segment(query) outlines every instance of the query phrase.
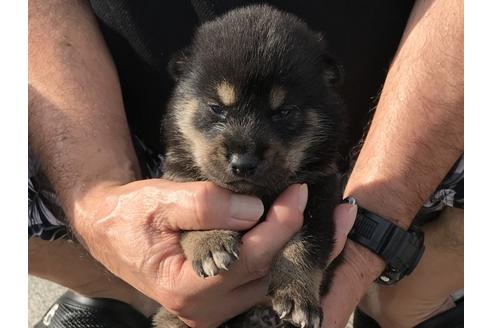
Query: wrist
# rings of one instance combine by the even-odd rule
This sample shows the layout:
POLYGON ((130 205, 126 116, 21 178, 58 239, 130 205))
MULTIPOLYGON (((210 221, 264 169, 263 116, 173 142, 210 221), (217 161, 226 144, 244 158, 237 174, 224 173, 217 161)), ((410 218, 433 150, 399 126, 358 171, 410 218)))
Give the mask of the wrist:
POLYGON ((118 192, 115 190, 125 183, 113 181, 100 181, 99 183, 91 185, 91 188, 86 188, 84 192, 74 193, 69 216, 72 230, 83 245, 87 248, 88 244, 93 239, 97 240, 96 235, 101 232, 95 230, 102 226, 107 227, 107 223, 103 225, 98 224, 98 220, 105 220, 118 204, 118 192))
POLYGON ((363 182, 351 178, 345 190, 344 198, 352 197, 356 199, 358 205, 380 216, 394 224, 406 230, 409 228, 420 206, 419 200, 412 201, 412 197, 401 192, 403 188, 398 188, 395 181, 380 182, 376 181, 363 182))
POLYGON ((70 219, 74 218, 77 208, 83 208, 87 205, 91 205, 101 199, 101 196, 105 194, 109 188, 121 186, 140 179, 139 166, 133 161, 129 160, 125 162, 120 160, 117 165, 110 167, 99 165, 93 161, 90 165, 92 169, 81 174, 76 179, 70 186, 66 186, 63 191, 64 197, 61 197, 63 207, 67 215, 70 219))
POLYGON ((386 266, 383 260, 378 256, 363 246, 349 239, 348 238, 344 251, 344 257, 346 260, 351 262, 351 267, 353 268, 354 274, 361 278, 368 285, 381 275, 386 266))

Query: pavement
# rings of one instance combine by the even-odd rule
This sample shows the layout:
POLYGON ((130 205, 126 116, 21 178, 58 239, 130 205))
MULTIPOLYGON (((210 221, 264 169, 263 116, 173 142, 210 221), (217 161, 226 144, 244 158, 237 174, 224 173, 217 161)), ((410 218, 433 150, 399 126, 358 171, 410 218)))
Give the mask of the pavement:
POLYGON ((29 276, 28 285, 28 327, 31 327, 40 320, 45 313, 58 297, 62 295, 66 290, 66 288, 51 282, 31 276, 29 276))
MULTIPOLYGON (((58 297, 62 295, 66 290, 66 288, 51 282, 31 276, 29 276, 28 285, 28 322, 29 327, 31 327, 40 320, 45 313, 58 297)), ((350 321, 346 328, 353 328, 350 321)))

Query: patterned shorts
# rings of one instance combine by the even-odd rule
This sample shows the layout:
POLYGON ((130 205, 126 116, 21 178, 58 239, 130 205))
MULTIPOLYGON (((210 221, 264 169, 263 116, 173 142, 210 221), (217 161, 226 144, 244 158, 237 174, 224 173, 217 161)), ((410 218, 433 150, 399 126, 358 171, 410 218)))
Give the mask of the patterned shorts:
MULTIPOLYGON (((57 198, 48 181, 40 169, 39 162, 29 147, 28 210, 28 232, 29 238, 35 236, 45 240, 52 240, 62 238, 72 238, 66 223, 64 216, 57 198)), ((415 219, 416 223, 421 224, 433 219, 447 206, 452 207, 464 208, 464 155, 462 155, 453 168, 432 196, 425 204, 415 219)), ((133 141, 138 158, 145 178, 156 178, 162 176, 161 168, 162 166, 163 156, 154 152, 149 148, 145 146, 141 140, 134 136, 133 141)))
POLYGON ((431 197, 426 201, 414 220, 415 224, 420 225, 424 224, 436 218, 445 207, 464 208, 464 153, 455 164, 443 181, 438 187, 431 197))
MULTIPOLYGON (((66 220, 56 195, 40 167, 40 162, 29 147, 28 168, 29 166, 28 191, 28 234, 29 238, 34 236, 46 240, 53 240, 62 238, 69 239, 73 238, 70 231, 67 227, 66 220)), ((162 176, 161 167, 163 156, 156 153, 146 146, 143 143, 138 137, 133 136, 133 144, 138 157, 142 174, 146 178, 157 178, 162 176)))

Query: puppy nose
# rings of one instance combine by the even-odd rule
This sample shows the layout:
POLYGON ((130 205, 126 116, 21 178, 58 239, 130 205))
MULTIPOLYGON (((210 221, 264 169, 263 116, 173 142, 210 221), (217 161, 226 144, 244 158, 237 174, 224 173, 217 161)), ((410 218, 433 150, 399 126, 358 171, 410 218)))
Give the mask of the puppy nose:
POLYGON ((255 155, 249 154, 243 154, 233 153, 230 158, 230 162, 232 171, 236 176, 244 177, 248 177, 254 174, 257 168, 258 164, 258 159, 255 155))

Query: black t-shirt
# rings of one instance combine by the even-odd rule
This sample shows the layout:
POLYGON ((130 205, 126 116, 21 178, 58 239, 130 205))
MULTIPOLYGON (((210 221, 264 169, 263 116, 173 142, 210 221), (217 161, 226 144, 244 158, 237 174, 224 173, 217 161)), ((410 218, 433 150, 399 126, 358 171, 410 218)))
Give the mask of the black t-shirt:
MULTIPOLYGON (((145 143, 156 151, 160 152, 160 122, 174 83, 167 72, 167 64, 170 56, 190 43, 194 30, 199 24, 199 14, 190 0, 90 0, 93 10, 99 20, 100 26, 117 68, 123 94, 126 112, 131 130, 141 138, 145 143)), ((294 0, 260 1, 217 0, 212 2, 216 13, 220 14, 235 7, 253 3, 268 3, 278 8, 292 13, 303 19, 314 30, 323 32, 331 53, 344 67, 345 79, 340 91, 351 117, 351 143, 357 142, 369 118, 369 112, 374 107, 376 98, 382 86, 390 63, 396 50, 410 12, 413 6, 414 0, 381 0, 377 1, 357 0, 294 0)))

